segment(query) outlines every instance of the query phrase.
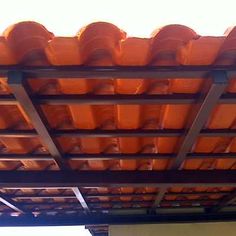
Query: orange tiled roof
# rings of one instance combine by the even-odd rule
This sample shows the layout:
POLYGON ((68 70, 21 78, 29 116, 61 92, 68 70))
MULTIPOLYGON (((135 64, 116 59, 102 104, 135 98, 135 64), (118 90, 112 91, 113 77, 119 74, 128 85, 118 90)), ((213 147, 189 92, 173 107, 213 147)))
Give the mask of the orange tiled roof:
MULTIPOLYGON (((115 26, 108 23, 94 23, 84 28, 74 37, 56 37, 40 24, 32 22, 23 22, 12 26, 5 30, 1 39, 1 46, 0 65, 18 64, 33 65, 85 65, 100 66, 123 65, 191 65, 228 64, 234 63, 234 43, 236 32, 234 28, 225 37, 200 37, 191 29, 185 26, 177 25, 165 26, 148 39, 136 38, 127 38, 125 33, 115 26)), ((186 124, 186 120, 193 105, 179 105, 97 105, 43 106, 43 109, 52 128, 109 129, 183 129, 186 124)), ((173 80, 149 80, 141 79, 131 80, 113 79, 86 81, 85 79, 77 80, 61 78, 55 81, 34 79, 30 83, 34 92, 41 94, 84 94, 88 93, 99 94, 144 94, 198 93, 203 88, 203 79, 184 80, 180 78, 173 80)), ((104 152, 111 153, 125 153, 148 152, 169 153, 174 152, 179 137, 139 138, 60 138, 59 141, 65 152, 71 151, 75 152, 96 153, 104 152)), ((71 165, 76 169, 122 169, 126 170, 137 169, 149 169, 158 170, 165 169, 168 164, 167 160, 142 160, 138 161, 119 161, 114 163, 107 161, 93 161, 75 163, 71 165)), ((212 129, 234 128, 235 122, 236 108, 234 104, 224 104, 216 106, 205 127, 212 129)), ((31 129, 32 125, 29 119, 19 106, 1 106, 1 129, 12 127, 17 128, 31 129)), ((217 137, 203 137, 198 139, 193 149, 196 152, 214 152, 235 151, 235 140, 217 137)), ((36 138, 30 140, 31 145, 27 145, 29 140, 21 138, 17 139, 3 138, 0 143, 4 149, 10 152, 28 153, 40 147, 40 141, 36 138)), ((234 167, 235 159, 229 161, 221 160, 216 161, 208 160, 187 161, 183 168, 189 169, 210 168, 225 169, 234 167)), ((26 161, 22 163, 26 169, 44 169, 49 163, 40 164, 26 161)), ((1 94, 9 94, 10 90, 4 77, 1 81, 1 94)), ((1 169, 14 169, 18 164, 1 163, 1 169)), ((234 79, 226 90, 231 93, 236 92, 236 84, 234 79)))
MULTIPOLYGON (((235 65, 236 53, 236 28, 232 28, 222 37, 201 36, 188 27, 180 25, 168 25, 156 31, 148 38, 127 37, 125 32, 112 24, 101 22, 91 24, 83 28, 74 37, 59 37, 50 32, 43 26, 34 22, 21 22, 6 29, 0 39, 0 65, 53 66, 78 65, 95 66, 139 66, 224 65, 235 65)), ((95 130, 115 130, 119 129, 132 130, 136 129, 151 130, 173 129, 182 130, 187 128, 189 116, 196 108, 196 104, 146 104, 141 105, 127 104, 97 105, 85 104, 51 105, 45 104, 41 106, 51 129, 59 130, 72 129, 95 130)), ((93 94, 97 95, 136 94, 199 94, 211 82, 203 78, 186 79, 182 78, 170 79, 146 79, 138 77, 134 79, 110 78, 100 80, 96 78, 88 80, 84 79, 77 80, 73 78, 43 79, 33 79, 29 80, 31 91, 34 95, 70 95, 93 94)), ((56 138, 64 153, 81 154, 128 154, 145 153, 174 154, 178 152, 181 144, 181 136, 169 137, 75 137, 65 136, 56 138)), ((69 160, 70 167, 75 170, 149 170, 153 171, 166 170, 171 163, 171 159, 146 159, 148 158, 127 160, 122 159, 102 160, 69 160)), ((48 154, 47 149, 38 137, 0 137, 1 154, 48 154)), ((236 138, 221 136, 199 136, 193 146, 191 152, 196 153, 236 153, 236 138)), ((30 130, 34 128, 32 122, 20 105, 0 105, 0 129, 30 130)), ((139 201, 139 206, 148 207, 154 199, 158 188, 137 188, 129 187, 111 189, 106 187, 101 188, 82 189, 82 193, 106 193, 121 194, 142 193, 148 196, 134 198, 127 196, 112 199, 122 201, 129 207, 130 201, 139 201)), ((211 113, 205 125, 204 129, 235 129, 236 123, 236 104, 218 104, 211 113)), ((236 169, 236 158, 204 158, 188 159, 183 162, 182 170, 236 169)), ((197 191, 196 195, 186 195, 183 199, 191 200, 200 199, 198 193, 207 192, 212 192, 207 199, 220 199, 225 191, 233 191, 232 187, 216 188, 208 188, 200 187, 195 189, 173 188, 169 189, 170 194, 165 196, 162 206, 169 206, 167 201, 179 199, 176 193, 197 191)), ((6 160, 0 162, 0 170, 58 170, 55 162, 47 160, 43 161, 23 160, 18 161, 6 160)), ((4 76, 0 80, 0 95, 8 95, 12 93, 4 76)), ((231 79, 224 93, 231 94, 236 93, 236 80, 231 79)), ((103 204, 103 208, 111 207, 111 197, 96 197, 95 201, 109 201, 103 204)), ((21 189, 22 192, 34 191, 21 189)))

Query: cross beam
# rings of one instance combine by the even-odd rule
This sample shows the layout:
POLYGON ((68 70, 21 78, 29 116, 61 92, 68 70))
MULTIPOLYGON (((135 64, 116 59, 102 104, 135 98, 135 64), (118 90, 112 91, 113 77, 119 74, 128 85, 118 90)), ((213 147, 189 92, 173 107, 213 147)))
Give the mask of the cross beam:
MULTIPOLYGON (((76 154, 68 153, 63 155, 66 160, 72 160, 76 161, 85 160, 115 160, 120 159, 118 160, 145 159, 172 159, 176 158, 176 154, 170 153, 161 154, 159 153, 142 153, 132 154, 128 153, 118 154, 117 153, 111 154, 106 153, 98 154, 76 154)), ((53 157, 49 154, 30 154, 5 153, 1 153, 0 155, 0 159, 3 161, 20 161, 24 160, 41 161, 54 161, 53 157)), ((188 153, 186 159, 193 159, 193 160, 210 158, 215 160, 220 159, 236 159, 236 153, 232 152, 232 153, 188 153)))
POLYGON ((236 186, 236 170, 198 170, 194 171, 186 170, 169 170, 167 171, 0 171, 0 187, 5 188, 43 188, 52 187, 57 188, 90 187, 121 187, 128 186, 141 187, 145 186, 166 187, 180 186, 187 187, 206 186, 210 187, 229 186, 236 186))
POLYGON ((187 223, 194 222, 192 223, 201 222, 236 221, 236 213, 191 213, 193 214, 185 213, 179 213, 177 214, 172 214, 148 215, 112 215, 96 214, 92 216, 87 215, 75 214, 71 216, 50 216, 40 215, 36 217, 25 215, 18 217, 1 217, 0 226, 11 226, 9 227, 18 226, 58 226, 81 225, 104 225, 135 224, 139 224, 162 223, 187 223))
MULTIPOLYGON (((63 94, 57 95, 33 95, 32 99, 33 99, 35 104, 61 105, 76 104, 85 104, 100 105, 123 104, 136 104, 140 105, 145 104, 192 104, 196 103, 199 98, 201 94, 181 94, 155 94, 151 95, 147 94, 125 95, 120 94, 108 95, 91 95, 93 94, 73 95, 74 94, 68 95, 63 94)), ((221 96, 218 102, 220 104, 236 104, 236 93, 226 93, 221 96)), ((17 105, 18 102, 13 95, 0 95, 0 105, 17 105)))
POLYGON ((209 72, 223 70, 227 71, 230 77, 236 77, 236 69, 235 65, 222 65, 188 66, 122 66, 51 66, 24 66, 20 65, 6 66, 0 65, 0 76, 6 77, 9 71, 22 71, 29 79, 34 78, 48 79, 49 78, 69 78, 82 79, 80 78, 92 79, 96 78, 103 79, 111 78, 134 79, 140 78, 149 79, 164 79, 189 78, 194 79, 205 78, 209 76, 209 72))

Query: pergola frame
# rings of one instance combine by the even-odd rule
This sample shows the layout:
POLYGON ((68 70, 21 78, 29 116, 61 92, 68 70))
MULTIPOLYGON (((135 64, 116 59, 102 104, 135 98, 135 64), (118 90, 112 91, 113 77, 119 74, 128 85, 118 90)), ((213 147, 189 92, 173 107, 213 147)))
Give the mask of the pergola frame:
MULTIPOLYGON (((158 208, 163 200, 164 196, 170 194, 167 191, 169 187, 178 186, 236 186, 236 171, 232 170, 188 171, 180 170, 184 161, 188 159, 200 159, 205 157, 225 159, 236 158, 236 153, 191 153, 191 148, 199 136, 219 136, 236 137, 236 130, 232 129, 203 129, 212 111, 217 104, 236 104, 236 94, 224 93, 230 79, 236 76, 236 66, 158 66, 132 67, 128 66, 118 67, 56 66, 0 66, 0 76, 8 76, 8 83, 14 95, 0 95, 0 105, 6 105, 20 104, 34 125, 34 130, 0 130, 0 137, 33 137, 38 136, 48 150, 50 154, 0 154, 0 159, 5 161, 28 160, 47 160, 54 161, 60 169, 59 171, 0 171, 0 187, 9 188, 19 188, 23 187, 38 188, 54 187, 71 189, 83 208, 84 214, 82 219, 79 223, 97 224, 115 222, 102 215, 98 216, 103 220, 97 221, 90 217, 92 213, 89 204, 85 201, 93 196, 85 196, 80 192, 80 187, 119 186, 157 186, 159 190, 148 214, 139 216, 142 220, 131 217, 126 221, 130 223, 162 221, 162 217, 169 221, 165 216, 152 216, 152 209, 158 208), (196 112, 189 117, 189 123, 187 128, 183 130, 140 130, 51 130, 48 125, 40 106, 42 104, 56 105, 61 104, 178 104, 195 104, 199 107, 196 112), (132 95, 32 95, 27 81, 34 78, 45 79, 67 78, 82 79, 98 79, 111 78, 134 79, 138 78, 151 79, 169 79, 184 78, 212 80, 211 86, 201 94, 132 95), (181 137, 181 144, 177 154, 144 154, 140 153, 134 154, 68 154, 62 152, 55 138, 63 136, 86 137, 167 137, 177 136, 181 137), (160 159, 171 159, 169 170, 163 171, 72 171, 67 160, 86 160, 137 159, 141 158, 160 159), (88 220, 85 215, 89 214, 88 220)), ((234 214, 229 215, 218 212, 224 207, 233 203, 235 199, 235 192, 231 193, 220 192, 224 197, 218 206, 214 206, 201 215, 188 217, 191 222, 195 219, 206 219, 207 215, 213 219, 236 219, 234 214)), ((1 194, 0 201, 15 211, 26 212, 13 200, 17 197, 1 194)), ((32 219, 28 216, 20 216, 9 221, 11 225, 25 224, 23 218, 32 219)), ((40 224, 45 221, 41 217, 40 220, 29 220, 28 224, 40 224)), ((8 225, 7 221, 0 221, 1 225, 8 225)), ((172 216, 177 222, 180 215, 172 216)), ((41 197, 38 195, 30 196, 33 197, 41 197)), ((182 193, 187 195, 192 193, 182 193)))

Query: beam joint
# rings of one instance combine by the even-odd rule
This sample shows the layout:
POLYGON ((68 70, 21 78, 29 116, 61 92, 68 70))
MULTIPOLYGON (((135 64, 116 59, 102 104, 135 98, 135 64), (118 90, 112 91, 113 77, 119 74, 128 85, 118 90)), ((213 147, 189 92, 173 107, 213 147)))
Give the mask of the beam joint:
MULTIPOLYGON (((47 125, 47 121, 40 107, 35 105, 32 100, 29 93, 30 89, 28 84, 24 75, 21 71, 10 71, 8 74, 8 82, 16 98, 26 113, 30 118, 35 128, 41 139, 41 141, 48 150, 51 155, 54 159, 56 163, 61 170, 69 170, 70 166, 65 158, 63 158, 63 154, 59 145, 53 138, 50 133, 49 126, 47 125)), ((85 207, 85 211, 88 211, 85 201, 79 189, 77 188, 72 189, 75 193, 81 205, 85 207)))
MULTIPOLYGON (((190 152, 193 146, 200 134, 205 124, 211 113, 224 91, 227 85, 228 80, 226 72, 220 70, 218 71, 213 71, 212 74, 213 79, 213 83, 210 88, 198 109, 196 113, 190 115, 194 117, 192 122, 187 130, 185 135, 181 138, 181 144, 178 152, 176 158, 171 161, 168 168, 173 170, 180 169, 183 163, 187 158, 188 153, 190 152)), ((158 206, 161 202, 168 188, 163 188, 157 195, 153 206, 158 206)), ((192 117, 189 118, 192 119, 192 117)))
POLYGON ((223 93, 224 92, 227 85, 228 81, 227 75, 225 71, 219 71, 213 71, 212 74, 213 78, 213 82, 202 103, 197 111, 192 123, 191 124, 188 130, 182 140, 182 143, 179 150, 176 158, 171 163, 169 167, 171 169, 180 169, 187 155, 191 150, 191 149, 196 141, 196 140, 214 108, 218 102, 218 101, 220 97, 223 93))

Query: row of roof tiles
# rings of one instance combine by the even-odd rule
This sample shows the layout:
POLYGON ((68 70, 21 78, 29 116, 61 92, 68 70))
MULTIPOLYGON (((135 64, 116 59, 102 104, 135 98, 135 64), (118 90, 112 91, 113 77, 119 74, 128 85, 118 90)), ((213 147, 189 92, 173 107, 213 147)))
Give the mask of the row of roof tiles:
POLYGON ((0 64, 4 65, 24 63, 32 65, 33 64, 74 65, 86 64, 91 65, 110 65, 114 64, 119 65, 145 65, 149 64, 154 65, 171 65, 175 64, 192 65, 206 65, 214 63, 221 64, 230 64, 234 63, 236 56, 236 28, 227 31, 225 35, 221 37, 202 37, 188 27, 181 25, 168 25, 155 31, 150 38, 143 38, 127 37, 125 32, 110 23, 101 22, 93 23, 83 28, 73 37, 57 37, 43 26, 35 22, 22 22, 11 26, 6 29, 0 39, 0 47, 1 51, 0 60, 0 64))

